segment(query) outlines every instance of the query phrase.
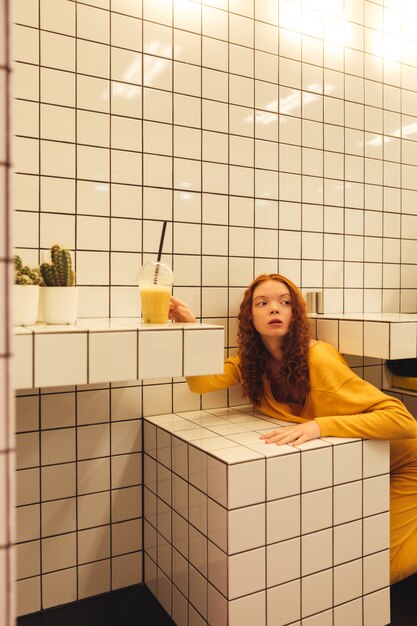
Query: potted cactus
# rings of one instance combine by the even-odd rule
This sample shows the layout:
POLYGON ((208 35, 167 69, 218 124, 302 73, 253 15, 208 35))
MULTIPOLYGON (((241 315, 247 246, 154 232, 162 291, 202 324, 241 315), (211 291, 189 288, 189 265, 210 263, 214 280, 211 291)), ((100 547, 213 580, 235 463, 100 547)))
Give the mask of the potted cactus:
POLYGON ((45 262, 41 264, 40 269, 44 287, 41 291, 41 305, 43 321, 50 324, 71 324, 75 322, 77 316, 78 302, 78 289, 75 285, 75 274, 72 268, 72 262, 69 250, 55 243, 50 250, 51 263, 45 262))
POLYGON ((42 283, 40 272, 38 267, 33 268, 23 264, 22 258, 18 255, 13 256, 14 266, 14 280, 13 303, 13 321, 14 325, 33 325, 36 321, 38 312, 39 296, 39 287, 42 283))

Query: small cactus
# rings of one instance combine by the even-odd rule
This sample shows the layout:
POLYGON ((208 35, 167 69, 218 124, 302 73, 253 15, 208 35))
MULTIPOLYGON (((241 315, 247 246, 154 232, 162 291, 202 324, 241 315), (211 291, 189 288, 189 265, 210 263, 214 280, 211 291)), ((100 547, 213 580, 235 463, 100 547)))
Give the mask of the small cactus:
POLYGON ((20 285, 42 285, 43 283, 39 268, 36 267, 32 268, 26 265, 23 265, 23 261, 19 255, 15 255, 13 258, 15 269, 15 284, 20 285))
POLYGON ((75 275, 72 269, 71 257, 68 249, 60 247, 57 243, 51 247, 51 263, 41 263, 40 270, 45 286, 75 286, 75 275))

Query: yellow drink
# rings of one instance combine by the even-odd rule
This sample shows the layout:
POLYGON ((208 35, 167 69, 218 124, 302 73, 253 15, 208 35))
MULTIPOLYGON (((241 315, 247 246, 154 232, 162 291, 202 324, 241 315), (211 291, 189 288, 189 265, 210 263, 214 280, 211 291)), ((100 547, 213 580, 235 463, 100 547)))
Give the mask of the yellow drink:
POLYGON ((168 322, 169 305, 171 293, 171 286, 150 283, 149 284, 140 285, 142 313, 144 324, 164 324, 168 322))

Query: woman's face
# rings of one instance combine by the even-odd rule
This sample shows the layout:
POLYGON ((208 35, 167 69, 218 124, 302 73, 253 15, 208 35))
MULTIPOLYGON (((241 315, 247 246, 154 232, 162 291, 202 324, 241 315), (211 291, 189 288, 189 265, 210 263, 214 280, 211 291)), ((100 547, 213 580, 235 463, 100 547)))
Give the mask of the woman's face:
POLYGON ((259 284, 254 290, 252 298, 252 305, 251 309, 253 322, 255 328, 260 335, 264 337, 282 339, 289 331, 293 315, 291 296, 290 292, 287 286, 281 282, 273 280, 268 280, 259 284))

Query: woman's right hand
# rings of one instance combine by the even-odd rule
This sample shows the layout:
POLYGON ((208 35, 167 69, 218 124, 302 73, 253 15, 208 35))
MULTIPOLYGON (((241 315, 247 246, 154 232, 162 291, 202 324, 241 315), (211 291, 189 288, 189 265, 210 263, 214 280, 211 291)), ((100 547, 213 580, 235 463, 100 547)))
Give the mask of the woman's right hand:
POLYGON ((177 322, 195 323, 196 319, 194 315, 186 303, 178 299, 173 296, 172 295, 170 299, 169 318, 174 321, 177 322))

